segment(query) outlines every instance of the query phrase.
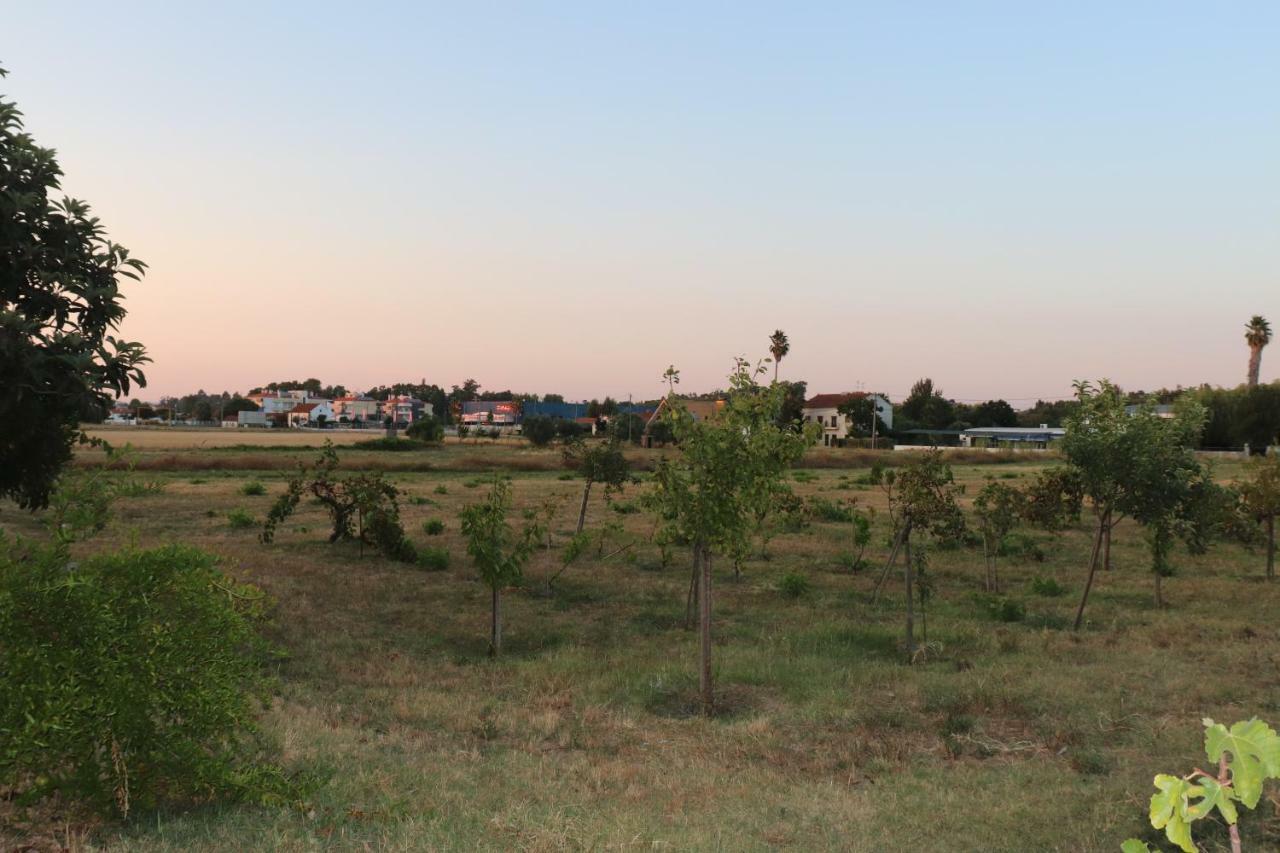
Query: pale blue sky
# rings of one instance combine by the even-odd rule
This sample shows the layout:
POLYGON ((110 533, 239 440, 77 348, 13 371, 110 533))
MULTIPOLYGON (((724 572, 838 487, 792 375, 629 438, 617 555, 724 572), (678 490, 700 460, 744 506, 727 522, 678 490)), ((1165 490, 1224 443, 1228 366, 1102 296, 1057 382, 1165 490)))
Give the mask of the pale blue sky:
MULTIPOLYGON (((358 387, 402 378, 589 396, 657 395, 661 370, 674 361, 690 389, 720 385, 733 354, 763 355, 767 334, 781 326, 794 343, 782 374, 809 380, 812 391, 842 391, 861 382, 899 395, 925 374, 957 398, 1063 396, 1074 378, 1109 376, 1129 386, 1239 382, 1245 375, 1244 321, 1260 312, 1280 323, 1280 4, 1017 3, 876 4, 368 4, 6 4, 0 60, 11 72, 0 91, 18 100, 38 141, 59 148, 68 191, 92 202, 116 238, 154 266, 146 283, 131 289, 127 334, 146 343, 155 358, 148 394, 243 387, 306 374, 358 387)), ((1262 378, 1280 377, 1280 354, 1266 355, 1262 378)))

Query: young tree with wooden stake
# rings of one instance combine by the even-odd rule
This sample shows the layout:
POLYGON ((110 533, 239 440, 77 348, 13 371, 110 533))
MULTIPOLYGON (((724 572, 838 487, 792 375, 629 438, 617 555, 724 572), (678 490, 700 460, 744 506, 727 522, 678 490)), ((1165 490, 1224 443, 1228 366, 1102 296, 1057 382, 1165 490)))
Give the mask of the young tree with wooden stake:
MULTIPOLYGON (((913 558, 911 537, 914 531, 925 531, 938 538, 953 539, 963 533, 965 527, 963 514, 955 500, 960 490, 955 484, 951 467, 944 462, 941 450, 935 449, 924 453, 897 474, 892 509, 900 524, 891 554, 873 593, 873 599, 901 553, 905 552, 903 579, 906 603, 905 645, 908 662, 914 662, 916 657, 914 623, 915 569, 925 559, 922 553, 913 558)), ((924 547, 917 542, 917 549, 924 547)))
POLYGON ((520 582, 525 563, 536 548, 541 532, 535 523, 527 523, 518 537, 506 520, 511 506, 511 489, 509 481, 500 476, 495 476, 490 492, 482 501, 466 506, 461 513, 461 531, 468 539, 467 552, 472 558, 483 581, 490 587, 492 596, 491 631, 489 656, 500 656, 502 640, 501 588, 520 582))
POLYGON ((751 534, 754 505, 752 497, 767 491, 762 484, 780 481, 786 470, 816 438, 813 428, 800 433, 778 427, 777 422, 785 390, 776 382, 766 387, 756 384, 763 367, 753 368, 742 359, 737 359, 726 406, 714 417, 698 421, 670 395, 665 412, 679 446, 679 454, 660 463, 654 477, 655 487, 644 500, 657 515, 669 539, 690 543, 696 584, 699 631, 699 686, 703 713, 710 715, 714 707, 711 655, 711 573, 713 553, 736 554, 751 534))
POLYGON ((585 440, 575 440, 563 451, 566 464, 577 469, 585 481, 583 496, 575 533, 583 532, 590 494, 595 483, 603 483, 606 501, 623 490, 630 477, 629 463, 622 452, 620 440, 615 433, 604 441, 591 447, 585 440))

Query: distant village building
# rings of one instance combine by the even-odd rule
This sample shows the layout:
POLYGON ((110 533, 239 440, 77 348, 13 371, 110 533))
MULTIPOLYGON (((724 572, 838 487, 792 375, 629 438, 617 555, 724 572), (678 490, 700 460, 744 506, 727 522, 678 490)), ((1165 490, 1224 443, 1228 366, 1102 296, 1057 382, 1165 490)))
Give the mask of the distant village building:
POLYGON ((519 423, 521 419, 521 404, 516 401, 470 401, 462 403, 462 423, 469 425, 480 425, 513 426, 519 423))
POLYGON ((990 427, 965 429, 960 436, 961 447, 993 447, 1047 449, 1052 443, 1062 439, 1065 435, 1065 430, 1042 425, 1038 427, 990 427))
POLYGON ((384 419, 390 419, 392 423, 398 426, 408 426, 421 419, 425 416, 433 415, 433 405, 407 395, 390 396, 382 405, 382 415, 384 419))
POLYGON ((317 401, 298 404, 288 412, 287 419, 288 427, 304 427, 333 421, 333 411, 328 401, 317 401))
MULTIPOLYGON (((807 422, 817 423, 823 427, 822 444, 826 446, 838 446, 854 432, 855 426, 849 417, 840 413, 838 409, 855 400, 873 396, 876 413, 887 429, 892 429, 893 421, 893 408, 891 403, 881 395, 873 395, 863 392, 850 392, 838 394, 818 394, 806 401, 802 409, 803 419, 807 422)), ((859 429, 870 429, 871 423, 864 425, 857 425, 859 429)))
POLYGON ((359 396, 347 396, 335 398, 331 403, 334 419, 339 422, 381 422, 383 418, 381 402, 360 394, 359 396))
MULTIPOLYGON (((695 422, 714 418, 728 405, 724 399, 712 400, 678 399, 673 403, 688 413, 695 422)), ((664 416, 671 408, 673 404, 669 398, 663 398, 658 405, 647 418, 642 439, 642 446, 651 447, 660 442, 656 435, 656 428, 664 416)))

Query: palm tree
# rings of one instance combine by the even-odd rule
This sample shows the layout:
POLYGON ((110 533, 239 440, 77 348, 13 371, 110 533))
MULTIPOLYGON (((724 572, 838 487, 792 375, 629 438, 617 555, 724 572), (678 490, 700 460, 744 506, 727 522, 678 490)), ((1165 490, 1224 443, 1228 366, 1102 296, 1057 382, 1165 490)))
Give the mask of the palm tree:
POLYGON ((1258 385, 1261 357, 1263 348, 1270 342, 1272 334, 1268 321, 1260 315, 1254 315, 1251 320, 1246 326, 1245 338, 1250 350, 1250 354, 1248 370, 1248 386, 1252 388, 1258 385))
POLYGON ((789 343, 786 334, 781 330, 776 330, 770 337, 770 351, 774 359, 775 365, 775 383, 778 378, 778 368, 781 361, 789 352, 789 343))

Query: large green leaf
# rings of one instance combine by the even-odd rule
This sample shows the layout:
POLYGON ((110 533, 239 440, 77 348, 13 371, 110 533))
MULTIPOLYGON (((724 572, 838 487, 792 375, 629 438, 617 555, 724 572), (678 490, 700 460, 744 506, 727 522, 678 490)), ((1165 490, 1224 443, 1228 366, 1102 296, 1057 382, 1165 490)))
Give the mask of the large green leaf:
POLYGON ((1122 844, 1122 853, 1152 853, 1151 848, 1146 843, 1134 838, 1126 839, 1122 844))
POLYGON ((1236 722, 1230 729, 1207 718, 1203 721, 1206 728, 1206 754, 1211 761, 1218 762, 1224 753, 1230 753, 1229 766, 1235 797, 1252 810, 1259 801, 1264 780, 1280 776, 1280 736, 1264 722, 1255 718, 1245 722, 1236 722))
POLYGON ((1150 822, 1155 829, 1165 829, 1167 838, 1187 853, 1195 853, 1196 849, 1191 839, 1190 822, 1188 815, 1188 796, 1199 795, 1202 790, 1183 779, 1165 774, 1159 774, 1154 779, 1154 784, 1160 791, 1152 796, 1150 803, 1150 822))

